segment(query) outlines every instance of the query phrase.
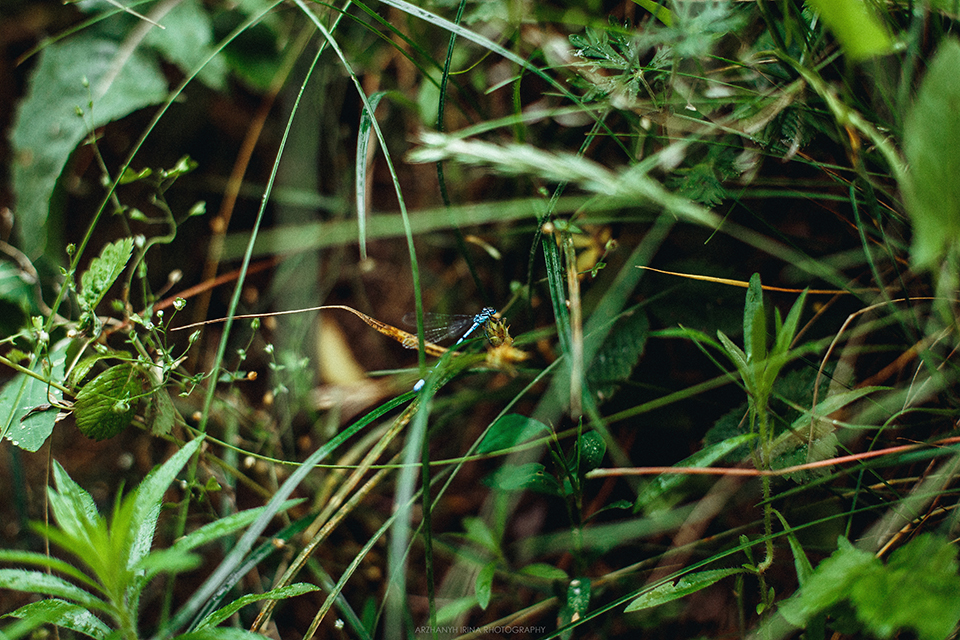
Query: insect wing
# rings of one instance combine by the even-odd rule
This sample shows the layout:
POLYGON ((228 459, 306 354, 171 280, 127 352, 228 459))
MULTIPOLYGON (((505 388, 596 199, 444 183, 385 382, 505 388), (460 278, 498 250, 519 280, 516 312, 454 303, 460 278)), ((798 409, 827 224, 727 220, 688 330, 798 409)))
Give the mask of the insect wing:
MULTIPOLYGON (((424 338, 426 342, 437 343, 459 335, 472 326, 475 320, 475 316, 465 315, 454 315, 428 313, 424 315, 424 338)), ((412 312, 403 316, 403 322, 409 326, 416 326, 416 314, 412 312)), ((416 349, 418 345, 415 336, 414 340, 403 341, 403 346, 407 348, 416 349)))

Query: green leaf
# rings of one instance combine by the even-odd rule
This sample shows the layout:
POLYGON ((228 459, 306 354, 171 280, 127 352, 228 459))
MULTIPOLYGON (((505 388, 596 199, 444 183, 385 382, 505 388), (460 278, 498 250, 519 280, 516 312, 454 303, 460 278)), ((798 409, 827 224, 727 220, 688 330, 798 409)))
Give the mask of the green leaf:
POLYGON ((153 171, 149 168, 145 168, 139 171, 135 170, 128 166, 124 171, 119 180, 119 185, 126 185, 146 178, 152 175, 153 171))
MULTIPOLYGON (((355 158, 355 197, 359 235, 360 250, 362 259, 366 259, 366 225, 368 213, 367 208, 367 179, 370 148, 371 142, 376 139, 373 130, 374 113, 369 112, 365 104, 362 109, 357 137, 357 150, 355 158)), ((382 91, 370 95, 367 100, 371 109, 375 112, 379 103, 388 92, 382 91)))
POLYGON ((560 624, 564 625, 580 619, 588 613, 591 596, 591 581, 587 578, 574 578, 568 584, 564 604, 560 611, 558 616, 560 624))
MULTIPOLYGON (((191 550, 229 535, 253 522, 263 512, 264 506, 231 514, 225 517, 217 519, 182 537, 175 542, 174 548, 183 552, 191 550)), ((284 511, 302 502, 304 500, 287 500, 279 510, 284 511)))
POLYGON ((670 27, 672 23, 672 14, 669 9, 663 6, 656 0, 632 0, 637 4, 651 13, 666 26, 670 27))
POLYGON ((152 434, 156 436, 163 436, 168 434, 172 429, 175 423, 176 410, 167 390, 163 388, 154 390, 151 394, 146 414, 146 420, 152 434))
POLYGON ((107 244, 102 250, 100 256, 91 261, 89 268, 82 274, 80 283, 79 302, 81 307, 84 311, 93 312, 107 291, 113 284, 125 268, 131 256, 134 243, 132 238, 125 238, 114 243, 107 244))
POLYGON ((100 36, 91 29, 45 47, 28 81, 27 95, 19 105, 11 136, 14 149, 12 173, 13 187, 17 197, 17 219, 23 250, 30 256, 39 255, 45 247, 50 198, 57 180, 70 155, 84 137, 94 129, 149 105, 161 102, 167 94, 167 84, 153 57, 139 47, 128 53, 122 41, 100 36), (78 117, 77 108, 84 112, 85 118, 78 117), (88 107, 92 98, 94 105, 92 111, 88 107))
POLYGON ((750 372, 751 368, 748 362, 746 353, 742 350, 730 339, 721 331, 718 330, 717 335, 728 357, 733 363, 743 378, 745 382, 749 384, 751 380, 750 372))
MULTIPOLYGON (((690 477, 679 474, 661 474, 652 479, 639 493, 634 506, 635 513, 645 508, 649 510, 655 507, 664 507, 669 506, 659 504, 664 497, 672 497, 673 492, 681 485, 690 481, 690 477)), ((718 443, 707 447, 672 466, 680 467, 709 467, 732 452, 747 444, 756 438, 756 434, 746 434, 728 438, 718 443)))
POLYGON ((744 333, 744 350, 748 363, 754 364, 766 359, 767 351, 766 317, 764 304, 762 287, 759 274, 754 273, 750 279, 745 302, 743 327, 744 333))
POLYGON ((439 624, 448 624, 460 618, 465 614, 471 611, 478 603, 475 594, 463 597, 451 599, 445 602, 443 606, 438 609, 437 614, 437 620, 439 624))
MULTIPOLYGON (((42 446, 53 431, 57 414, 57 409, 35 410, 47 406, 51 401, 58 402, 63 398, 61 392, 51 387, 46 383, 31 376, 18 374, 5 385, 0 393, 0 423, 4 437, 14 445, 31 452, 36 452, 42 446)), ((59 347, 48 356, 51 365, 50 376, 54 380, 63 378, 66 355, 65 347, 59 347)))
POLYGON ((68 576, 77 581, 83 582, 92 588, 96 584, 73 565, 60 559, 41 553, 14 550, 0 549, 0 561, 15 564, 27 564, 50 569, 68 576))
POLYGON ((478 517, 466 517, 463 522, 465 531, 465 538, 491 553, 498 556, 500 552, 499 538, 483 519, 478 517))
MULTIPOLYGON (((150 29, 144 41, 147 45, 155 48, 167 59, 177 65, 184 74, 192 73, 202 63, 214 53, 213 44, 214 40, 212 19, 210 15, 198 0, 181 0, 160 20, 165 29, 150 29)), ((197 78, 213 89, 225 89, 227 66, 222 57, 212 57, 200 71, 197 78)))
POLYGON ((497 565, 496 561, 491 561, 484 566, 478 574, 475 583, 475 590, 478 602, 482 610, 486 610, 492 595, 492 587, 497 565))
POLYGON ((117 357, 115 353, 107 351, 102 353, 98 352, 84 358, 73 367, 66 381, 66 385, 72 388, 78 387, 97 362, 105 359, 117 357))
POLYGON ((579 468, 578 472, 582 475, 600 466, 606 451, 606 444, 599 433, 591 430, 583 434, 577 441, 577 448, 579 451, 579 468))
POLYGON ((560 486, 555 477, 546 472, 545 467, 539 463, 530 463, 515 466, 511 465, 502 467, 494 474, 488 478, 488 483, 494 487, 506 491, 516 491, 528 489, 540 493, 557 496, 563 495, 560 486))
POLYGON ((781 523, 787 536, 794 562, 795 569, 797 576, 798 584, 802 587, 806 584, 807 580, 813 575, 813 568, 802 545, 797 537, 795 532, 779 512, 775 511, 775 515, 777 516, 781 523))
POLYGON ((208 627, 201 630, 196 630, 183 634, 174 637, 174 640, 262 640, 264 636, 247 630, 230 627, 208 627))
POLYGON ((890 52, 892 47, 891 38, 875 13, 868 8, 864 0, 807 0, 808 4, 815 9, 843 46, 847 56, 854 61, 858 61, 890 52))
POLYGON ((932 534, 922 534, 893 553, 883 570, 871 573, 853 584, 849 596, 856 609, 858 617, 880 638, 889 638, 901 629, 912 628, 921 640, 942 640, 950 636, 960 621, 960 578, 958 574, 957 549, 945 538, 932 534))
POLYGON ((958 574, 957 550, 946 539, 932 534, 922 534, 892 554, 889 562, 885 566, 869 552, 855 549, 845 538, 839 538, 839 550, 818 566, 797 595, 781 605, 780 614, 792 625, 803 628, 810 618, 844 601, 854 606, 859 621, 875 635, 885 639, 906 628, 914 629, 921 640, 942 640, 950 635, 960 620, 960 578, 958 574))
POLYGON ((635 599, 628 604, 624 611, 629 612, 637 611, 661 605, 697 592, 711 585, 728 576, 744 572, 740 569, 720 569, 718 570, 710 570, 684 575, 675 583, 667 583, 659 586, 635 599))
POLYGON ((956 116, 960 101, 960 44, 954 38, 946 38, 930 63, 916 98, 907 114, 904 126, 904 150, 909 170, 903 190, 905 205, 913 225, 912 259, 918 269, 936 269, 947 251, 956 248, 960 235, 960 182, 955 177, 960 174, 960 121, 956 116))
POLYGON ((133 566, 135 571, 142 571, 142 581, 147 582, 159 573, 165 573, 170 575, 190 571, 202 565, 202 559, 199 555, 188 553, 174 547, 166 549, 154 550, 133 566))
MULTIPOLYGON (((772 355, 781 356, 787 354, 796 334, 805 300, 807 293, 807 289, 804 290, 795 302, 790 311, 785 322, 778 324, 775 340, 775 346, 772 355)), ((779 321, 779 313, 777 317, 779 321)))
MULTIPOLYGON (((805 441, 788 453, 776 456, 771 462, 771 468, 777 470, 785 468, 829 459, 835 457, 840 444, 836 433, 831 432, 816 438, 811 442, 805 441)), ((785 477, 799 484, 806 483, 816 479, 830 476, 834 471, 829 467, 820 467, 783 474, 785 477)), ((795 444, 797 435, 789 434, 795 444)))
POLYGON ((487 431, 477 448, 477 453, 484 454, 509 449, 517 444, 541 435, 550 435, 550 429, 543 422, 517 414, 507 414, 498 419, 487 431))
POLYGON ((567 580, 568 576, 566 572, 556 566, 543 563, 535 563, 522 567, 519 571, 519 573, 541 579, 553 581, 560 580, 567 580))
MULTIPOLYGON (((243 607, 250 604, 266 600, 280 600, 294 597, 319 590, 317 586, 304 583, 295 583, 290 585, 273 589, 263 593, 246 595, 215 611, 202 620, 197 627, 196 632, 205 631, 212 631, 214 627, 227 619, 243 607)), ((193 637, 193 633, 177 637, 183 639, 193 637)), ((218 637, 208 635, 199 637, 218 637)))
POLYGON ((132 364, 124 363, 110 368, 100 374, 78 391, 74 407, 77 428, 85 435, 96 440, 101 440, 115 436, 128 426, 136 412, 139 398, 143 391, 143 385, 140 375, 132 364))
POLYGON ((707 207, 714 207, 722 203, 729 195, 717 174, 713 160, 701 162, 688 169, 677 169, 668 184, 672 188, 679 194, 707 207))
POLYGON ((87 608, 94 608, 106 611, 108 605, 88 592, 73 585, 58 577, 39 572, 16 569, 0 569, 0 588, 23 592, 64 598, 75 602, 87 608))
POLYGON ((204 440, 201 436, 187 443, 161 466, 154 468, 140 484, 136 491, 134 511, 134 523, 137 528, 129 560, 130 565, 147 556, 151 547, 158 517, 161 509, 164 494, 188 460, 196 453, 204 440))
POLYGON ((619 318, 604 341, 602 346, 590 364, 587 373, 588 382, 593 392, 601 402, 610 399, 617 390, 617 383, 627 380, 643 354, 649 331, 649 319, 641 310, 635 309, 619 318))
POLYGON ((110 634, 111 629, 88 610, 81 606, 58 599, 50 598, 26 605, 6 615, 27 620, 41 624, 52 624, 56 626, 89 636, 98 640, 105 638, 110 634))
MULTIPOLYGON (((83 538, 92 527, 102 523, 99 513, 91 495, 76 483, 72 479, 58 462, 54 460, 53 467, 54 487, 48 487, 47 491, 51 509, 58 526, 68 535, 75 538, 83 538)), ((84 549, 79 557, 83 558, 83 553, 90 550, 84 549)))
POLYGON ((868 552, 854 548, 846 538, 840 537, 838 541, 838 550, 818 565, 799 592, 788 600, 780 605, 779 612, 791 625, 802 628, 811 617, 836 605, 845 599, 852 585, 859 580, 867 578, 873 573, 882 569, 881 562, 868 552))
POLYGON ((26 280, 26 275, 12 263, 4 261, 0 263, 0 299, 11 303, 26 313, 34 312, 34 285, 26 280))
POLYGON ((178 178, 194 171, 199 167, 199 163, 187 154, 179 158, 172 168, 161 171, 163 178, 167 180, 178 178))

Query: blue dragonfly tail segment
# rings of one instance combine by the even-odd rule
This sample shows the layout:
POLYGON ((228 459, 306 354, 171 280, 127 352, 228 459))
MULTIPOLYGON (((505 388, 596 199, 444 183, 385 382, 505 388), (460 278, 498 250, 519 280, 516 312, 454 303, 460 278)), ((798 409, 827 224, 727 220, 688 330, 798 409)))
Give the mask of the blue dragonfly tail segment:
MULTIPOLYGON (((491 307, 485 307, 476 315, 459 315, 425 314, 424 321, 424 341, 434 343, 458 336, 458 340, 454 343, 454 347, 460 344, 481 328, 486 326, 489 321, 495 318, 497 311, 491 307)), ((413 349, 419 348, 415 335, 402 342, 403 346, 413 349)), ((416 325, 416 314, 410 313, 403 318, 404 322, 410 325, 416 325)), ((414 386, 414 391, 419 391, 425 385, 425 379, 420 379, 414 386)))

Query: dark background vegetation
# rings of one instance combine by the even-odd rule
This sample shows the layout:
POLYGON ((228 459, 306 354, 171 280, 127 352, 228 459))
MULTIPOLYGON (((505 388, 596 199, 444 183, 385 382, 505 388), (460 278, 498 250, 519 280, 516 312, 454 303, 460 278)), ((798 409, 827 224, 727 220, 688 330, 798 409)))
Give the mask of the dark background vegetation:
MULTIPOLYGON (((753 145, 734 135, 701 135, 676 170, 656 174, 673 190, 711 207, 728 224, 750 229, 836 269, 851 292, 808 297, 801 340, 820 345, 791 365, 775 409, 785 416, 805 401, 828 342, 849 316, 875 299, 853 290, 879 286, 863 253, 864 239, 888 253, 877 261, 896 297, 930 295, 928 280, 909 270, 909 228, 892 178, 879 155, 862 138, 857 149, 809 87, 767 129, 751 170, 736 174, 721 166, 753 145), (697 184, 684 172, 727 147, 734 151, 710 166, 716 183, 697 184), (866 179, 877 196, 858 223, 849 200, 851 184, 863 195, 866 179)), ((270 109, 229 216, 229 237, 241 239, 252 228, 290 111, 319 40, 314 35, 274 93, 268 82, 307 24, 293 5, 279 9, 272 30, 253 28, 229 48, 233 71, 220 89, 194 81, 149 136, 133 167, 169 167, 186 154, 199 164, 165 195, 177 215, 205 200, 207 215, 184 219, 173 242, 148 253, 149 286, 160 301, 201 283, 213 229, 223 222, 223 195, 245 138, 261 110, 270 109)), ((237 323, 225 367, 256 372, 256 379, 225 385, 209 432, 222 438, 227 421, 238 422, 242 449, 286 461, 302 460, 344 425, 411 387, 417 372, 380 376, 416 366, 416 356, 345 312, 313 313, 267 320, 256 334, 237 323)), ((487 305, 505 309, 511 333, 530 357, 515 376, 495 372, 463 376, 444 388, 435 401, 430 424, 432 459, 462 456, 508 402, 519 396, 510 412, 533 416, 544 394, 557 393, 547 379, 522 396, 519 390, 560 355, 536 219, 477 225, 460 215, 440 230, 415 236, 425 309, 470 314, 487 305)), ((715 350, 656 332, 683 327, 714 336, 719 329, 742 345, 743 288, 650 272, 628 294, 627 308, 640 305, 650 330, 640 362, 599 407, 606 418, 713 379, 732 366, 715 350)), ((415 304, 409 257, 403 237, 370 240, 364 261, 356 242, 290 254, 282 247, 254 259, 237 313, 258 313, 340 303, 397 326, 415 304)), ((352 218, 355 156, 361 106, 351 82, 329 51, 307 85, 262 228, 352 218)), ((88 439, 66 418, 36 454, 6 445, 0 458, 2 546, 42 551, 44 542, 26 524, 43 518, 49 459, 56 459, 105 509, 177 446, 138 425, 102 443, 88 439)), ((571 91, 610 109, 609 132, 591 139, 584 156, 615 170, 649 156, 685 133, 656 118, 683 113, 682 86, 701 97, 699 80, 772 47, 766 22, 753 3, 735 3, 736 29, 712 39, 711 54, 679 62, 674 75, 649 73, 665 107, 657 114, 643 104, 618 110, 590 73, 614 78, 618 70, 554 66, 549 72, 571 91)), ((435 126, 436 93, 402 50, 439 76, 428 60, 355 8, 336 33, 366 92, 391 91, 377 112, 412 216, 444 206, 435 165, 405 162, 422 129, 435 126)), ((731 382, 604 425, 633 466, 670 466, 743 427, 747 396, 731 382)), ((68 243, 81 242, 104 195, 97 152, 111 172, 119 167, 155 112, 148 107, 95 130, 97 144, 77 147, 60 178, 47 224, 47 249, 33 258, 50 303, 68 243)), ((572 527, 563 501, 527 491, 516 506, 505 533, 506 564, 536 561, 599 579, 634 563, 649 563, 595 590, 597 606, 640 587, 677 532, 665 531, 616 545, 613 552, 527 554, 523 541, 572 527)), ((744 281, 759 272, 763 283, 790 289, 837 287, 731 234, 678 221, 646 267, 744 281)), ((462 41, 446 104, 445 130, 453 131, 533 108, 567 106, 554 87, 531 75, 512 83, 517 67, 462 41)), ((625 37, 657 24, 634 2, 553 2, 534 5, 488 3, 490 8, 522 10, 525 21, 492 21, 486 35, 541 67, 552 65, 542 48, 591 29, 625 37)), ((734 637, 756 624, 757 585, 748 577, 741 590, 713 588, 641 616, 610 613, 587 624, 589 637, 734 637)), ((10 130, 38 56, 22 56, 87 16, 74 5, 4 0, 0 6, 0 130, 10 130)), ((574 217, 585 315, 613 285, 656 220, 656 205, 574 217)), ((835 57, 819 69, 825 79, 875 123, 899 137, 907 102, 895 94, 917 84, 902 68, 903 55, 893 55, 857 66, 835 57)), ((437 577, 444 580, 465 519, 489 509, 487 479, 502 463, 493 458, 465 464, 433 512, 437 577)), ((446 162, 444 178, 452 205, 538 197, 554 189, 551 180, 446 162)), ((324 570, 337 577, 391 512, 394 483, 385 481, 315 554, 324 570)), ((738 543, 734 532, 759 533, 759 483, 755 480, 732 481, 726 507, 702 530, 696 560, 738 543)), ((869 431, 843 442, 851 452, 950 433, 957 397, 949 385, 928 406, 940 413, 903 417, 894 436, 869 431)), ((586 140, 592 119, 571 115, 495 130, 486 140, 525 142, 549 151, 576 152, 586 140)), ((857 480, 839 473, 828 482, 776 503, 793 523, 844 513, 857 480)), ((895 322, 864 335, 853 363, 855 380, 867 381, 907 350, 915 338, 895 322)), ((342 594, 358 612, 382 602, 386 586, 386 550, 380 543, 342 594)), ((505 577, 487 611, 475 609, 467 621, 476 627, 521 610, 550 595, 505 577)), ((865 513, 806 530, 803 544, 814 565, 834 551, 838 533, 855 539, 876 517, 865 513)), ((449 35, 393 8, 370 6, 442 65, 449 35)), ((711 117, 736 126, 740 99, 782 90, 798 76, 784 64, 772 64, 711 117)), ((5 135, 0 140, 0 237, 17 245, 11 172, 14 151, 5 135)), ((930 35, 911 42, 920 57, 952 26, 948 13, 911 14, 906 6, 885 16, 890 24, 912 29, 919 19, 930 35)), ((193 298, 174 324, 224 316, 236 281, 232 279, 193 298), (194 315, 204 294, 211 297, 203 318, 194 315)), ((261 505, 264 498, 241 483, 228 492, 194 495, 193 523, 215 518, 224 497, 241 508, 261 505)), ((274 618, 280 638, 302 634, 324 595, 281 604, 274 618)), ((636 496, 637 483, 609 477, 589 483, 584 514, 636 496)), ((407 587, 412 618, 419 624, 427 613, 422 545, 413 543, 407 587)), ((381 152, 373 159, 372 214, 397 211, 396 197, 381 152)), ((90 259, 106 243, 153 227, 106 214, 94 231, 90 259)), ((239 456, 240 469, 269 493, 289 474, 289 467, 239 456)), ((189 373, 210 370, 222 327, 210 324, 190 353, 189 373)), ((767 582, 786 595, 797 587, 785 539, 767 582)), ((297 517, 315 509, 332 472, 323 471, 300 487, 297 517)), ((240 585, 250 593, 267 587, 293 550, 280 553, 240 585)), ((155 214, 150 189, 137 182, 117 190, 124 204, 155 214)), ((205 3, 220 38, 239 22, 241 15, 226 3, 205 3)), ((716 486, 714 477, 692 479, 672 499, 693 503, 716 486)), ((27 313, 6 301, 1 312, 6 334, 23 327, 27 313)), ((193 427, 201 390, 175 399, 178 412, 193 427)), ((578 417, 562 414, 550 425, 570 448, 578 417)), ((782 20, 799 20, 801 3, 763 3, 782 20)), ((202 571, 180 577, 174 599, 181 602, 202 579, 202 571)), ((838 53, 837 43, 821 29, 815 52, 822 61, 838 53)), ((904 366, 871 384, 907 385, 914 369, 904 366)), ((786 315, 798 294, 770 291, 766 299, 786 315)), ((882 487, 860 493, 860 505, 896 501, 882 487)), ((30 596, 0 591, 0 611, 7 613, 30 596)), ((889 470, 887 479, 922 475, 924 462, 889 470)), ((218 262, 217 275, 238 269, 240 256, 234 251, 218 262)), ((184 70, 168 60, 162 68, 171 86, 183 80, 184 70)), ((528 622, 555 629, 556 609, 528 622)), ((617 522, 630 511, 600 514, 594 523, 617 522)), ((329 619, 320 629, 325 637, 344 637, 329 619)), ((428 8, 450 18, 456 8, 437 2, 428 8)), ((128 300, 136 312, 146 303, 136 290, 128 300)), ((655 46, 633 62, 652 66, 655 46)), ((170 333, 171 343, 185 349, 187 334, 170 333)), ((160 586, 144 602, 146 612, 161 596, 160 586)), ((213 567, 222 550, 209 549, 206 560, 213 567)), ((158 543, 171 542, 163 519, 158 543)), ((172 503, 184 496, 176 486, 167 494, 172 503)), ((59 313, 75 316, 68 300, 59 313)))

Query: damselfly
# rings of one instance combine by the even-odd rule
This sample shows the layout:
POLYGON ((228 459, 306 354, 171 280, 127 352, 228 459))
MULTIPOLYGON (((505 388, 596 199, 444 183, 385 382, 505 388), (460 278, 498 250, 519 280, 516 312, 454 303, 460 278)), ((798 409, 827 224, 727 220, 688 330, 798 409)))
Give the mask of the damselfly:
MULTIPOLYGON (((479 313, 472 316, 466 315, 424 314, 424 341, 434 343, 460 335, 454 347, 458 345, 489 321, 494 318, 497 312, 491 307, 485 307, 479 313)), ((412 335, 412 339, 408 339, 403 342, 403 346, 413 349, 418 348, 417 337, 412 335)), ((412 326, 416 325, 416 313, 409 313, 402 319, 405 323, 412 326)), ((421 378, 413 387, 414 391, 419 391, 425 385, 425 379, 421 378)))
MULTIPOLYGON (((454 346, 458 345, 483 326, 497 314, 496 310, 491 307, 486 307, 477 314, 473 315, 452 315, 428 313, 424 314, 424 338, 426 342, 437 343, 455 336, 460 336, 454 346)), ((404 323, 410 326, 416 326, 416 313, 409 313, 403 317, 404 323)), ((413 349, 418 347, 416 337, 404 341, 403 346, 413 349)))

